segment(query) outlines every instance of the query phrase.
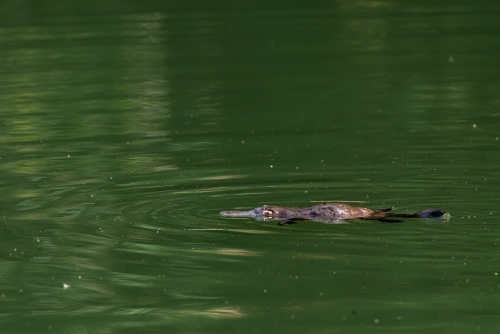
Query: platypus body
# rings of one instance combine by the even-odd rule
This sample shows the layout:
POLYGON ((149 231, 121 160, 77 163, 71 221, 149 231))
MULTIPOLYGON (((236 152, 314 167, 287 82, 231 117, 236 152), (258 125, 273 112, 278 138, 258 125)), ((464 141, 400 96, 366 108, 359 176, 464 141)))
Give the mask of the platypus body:
POLYGON ((252 217, 258 219, 270 219, 283 220, 278 224, 282 225, 296 222, 302 220, 309 220, 327 222, 343 220, 365 219, 372 220, 377 220, 385 222, 402 222, 399 220, 390 218, 437 218, 449 216, 447 212, 435 208, 423 210, 415 213, 392 213, 393 207, 381 209, 373 210, 366 208, 353 206, 342 203, 326 203, 303 208, 297 208, 273 206, 264 205, 249 211, 223 211, 219 213, 223 216, 232 217, 252 217))

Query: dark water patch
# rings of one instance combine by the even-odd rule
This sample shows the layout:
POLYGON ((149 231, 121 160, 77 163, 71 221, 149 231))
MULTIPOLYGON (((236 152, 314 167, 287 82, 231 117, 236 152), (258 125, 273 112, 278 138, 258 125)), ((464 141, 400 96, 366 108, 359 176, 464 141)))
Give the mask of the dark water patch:
POLYGON ((187 332, 346 332, 491 331, 497 330, 498 260, 497 200, 498 185, 497 80, 496 4, 438 3, 404 4, 365 2, 264 3, 240 4, 198 2, 172 4, 119 2, 30 6, 18 1, 0 5, 2 28, 1 104, 0 205, 0 299, 5 301, 0 318, 4 332, 187 332), (336 201, 373 208, 395 206, 398 212, 413 212, 433 206, 450 212, 450 220, 409 219, 397 225, 374 221, 350 221, 339 224, 305 222, 280 227, 275 221, 221 218, 221 210, 249 209, 266 204, 309 206, 323 201, 336 201))

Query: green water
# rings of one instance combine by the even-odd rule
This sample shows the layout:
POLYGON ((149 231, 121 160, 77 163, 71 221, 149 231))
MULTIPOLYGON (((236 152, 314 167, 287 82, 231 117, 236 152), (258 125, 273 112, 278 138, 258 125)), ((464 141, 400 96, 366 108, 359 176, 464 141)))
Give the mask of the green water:
POLYGON ((500 235, 498 201, 500 178, 500 81, 499 4, 449 1, 433 2, 331 1, 219 2, 53 1, 41 3, 17 0, 0 2, 0 211, 0 324, 4 333, 418 333, 497 332, 500 328, 500 235), (351 221, 343 225, 307 222, 286 226, 252 220, 219 217, 219 210, 248 209, 265 204, 305 206, 322 201, 343 201, 372 208, 395 206, 399 213, 437 206, 452 213, 449 221, 410 220, 400 224, 385 224, 375 221, 351 221))

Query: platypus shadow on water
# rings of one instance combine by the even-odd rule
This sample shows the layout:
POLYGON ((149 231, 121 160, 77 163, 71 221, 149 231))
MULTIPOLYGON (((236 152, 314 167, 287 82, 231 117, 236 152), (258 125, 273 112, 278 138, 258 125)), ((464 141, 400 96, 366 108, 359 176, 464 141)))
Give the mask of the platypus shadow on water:
POLYGON ((324 203, 318 205, 302 208, 297 208, 273 206, 266 205, 247 211, 223 211, 219 213, 223 216, 230 217, 252 217, 259 220, 263 220, 272 219, 279 220, 279 225, 292 224, 300 221, 307 220, 323 222, 338 222, 344 220, 353 220, 357 219, 370 220, 375 220, 388 223, 399 223, 403 221, 396 218, 449 218, 449 214, 443 210, 434 208, 422 210, 414 213, 395 213, 391 212, 395 207, 373 210, 366 208, 353 206, 341 203, 324 203))

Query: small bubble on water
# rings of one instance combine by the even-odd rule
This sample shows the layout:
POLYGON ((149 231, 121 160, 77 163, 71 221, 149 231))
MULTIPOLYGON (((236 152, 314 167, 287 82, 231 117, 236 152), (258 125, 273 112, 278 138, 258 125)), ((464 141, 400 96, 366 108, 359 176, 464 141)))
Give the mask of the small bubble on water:
POLYGON ((377 324, 379 323, 379 319, 374 319, 374 323, 377 324))
POLYGON ((454 62, 454 58, 453 57, 449 57, 448 60, 450 63, 454 62))

